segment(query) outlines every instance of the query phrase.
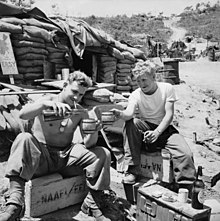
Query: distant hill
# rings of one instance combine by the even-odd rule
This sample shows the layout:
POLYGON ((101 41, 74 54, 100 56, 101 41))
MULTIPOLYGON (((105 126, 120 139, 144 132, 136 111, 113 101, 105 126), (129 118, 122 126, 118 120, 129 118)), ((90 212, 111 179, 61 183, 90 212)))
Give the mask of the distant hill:
POLYGON ((180 19, 178 23, 179 27, 184 27, 187 31, 186 35, 193 35, 200 38, 205 38, 205 39, 209 38, 210 41, 220 42, 220 3, 218 2, 212 6, 211 7, 209 3, 206 4, 202 3, 198 3, 194 9, 191 7, 187 7, 184 11, 184 12, 179 15, 180 19))
POLYGON ((134 16, 129 17, 125 15, 120 15, 113 17, 100 17, 92 16, 80 18, 85 21, 90 25, 95 28, 100 29, 111 35, 115 39, 119 41, 124 41, 132 45, 136 45, 143 44, 146 40, 146 35, 152 35, 155 41, 158 41, 166 43, 169 38, 172 34, 170 29, 164 26, 162 17, 158 17, 148 16, 145 14, 132 15, 134 16))
MULTIPOLYGON (((120 41, 124 41, 132 45, 143 45, 146 41, 146 36, 150 35, 154 37, 154 41, 158 41, 166 44, 172 34, 172 30, 165 26, 163 21, 171 18, 164 17, 161 13, 158 17, 147 14, 143 14, 133 15, 129 17, 125 15, 119 15, 112 17, 97 17, 93 15, 88 17, 80 18, 93 27, 104 31, 109 34, 115 39, 120 41)), ((194 7, 190 6, 185 8, 184 12, 178 15, 179 19, 177 25, 186 29, 187 31, 186 35, 194 36, 198 38, 202 38, 207 39, 207 37, 209 41, 220 42, 220 5, 219 0, 217 3, 211 6, 210 3, 199 3, 194 7)))

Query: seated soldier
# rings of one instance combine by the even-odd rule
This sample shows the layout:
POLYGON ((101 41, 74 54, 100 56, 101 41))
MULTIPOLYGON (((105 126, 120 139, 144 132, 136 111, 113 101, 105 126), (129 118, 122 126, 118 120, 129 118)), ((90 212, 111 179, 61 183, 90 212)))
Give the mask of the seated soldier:
MULTIPOLYGON (((84 134, 81 128, 81 123, 82 119, 88 117, 88 112, 83 109, 78 103, 85 93, 88 87, 92 86, 92 80, 86 75, 78 70, 69 75, 68 79, 64 84, 62 91, 58 94, 44 95, 39 99, 32 103, 25 105, 20 112, 20 118, 28 120, 34 119, 31 133, 20 133, 13 143, 7 165, 6 172, 6 176, 10 182, 10 196, 6 203, 6 210, 0 214, 0 221, 14 220, 20 216, 24 202, 24 191, 25 183, 33 178, 56 172, 58 172, 66 177, 81 174, 84 170, 86 177, 86 182, 89 191, 80 209, 85 213, 89 213, 98 220, 110 220, 103 215, 100 209, 102 192, 110 188, 110 166, 111 160, 110 152, 105 148, 96 146, 98 135, 98 131, 102 128, 99 119, 96 124, 96 131, 91 134, 84 134), (73 143, 73 136, 74 132, 79 125, 83 139, 83 143, 73 143), (47 121, 44 117, 44 111, 53 110, 56 115, 61 117, 57 120, 47 121), (80 109, 81 111, 75 112, 71 109, 80 109)), ((100 119, 100 114, 94 107, 93 113, 100 119)))
POLYGON ((192 152, 191 151, 185 140, 174 127, 171 123, 174 115, 174 104, 177 100, 174 88, 171 84, 162 82, 155 82, 155 65, 148 61, 145 62, 141 61, 136 64, 136 66, 133 71, 133 74, 137 81, 139 88, 132 92, 129 98, 128 104, 126 109, 122 111, 114 109, 115 116, 125 120, 124 135, 124 146, 126 171, 123 181, 125 183, 134 184, 138 174, 140 161, 141 149, 145 148, 146 144, 151 151, 156 151, 156 147, 165 148, 170 152, 172 156, 174 177, 177 184, 192 184, 195 178, 195 169, 192 152), (138 109, 140 117, 138 118, 134 116, 137 109, 138 109))

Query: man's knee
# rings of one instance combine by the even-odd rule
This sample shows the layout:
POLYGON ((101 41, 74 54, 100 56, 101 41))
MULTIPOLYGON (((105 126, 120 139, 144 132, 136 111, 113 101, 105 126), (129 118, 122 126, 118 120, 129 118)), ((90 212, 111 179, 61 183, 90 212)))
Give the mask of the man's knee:
POLYGON ((16 140, 29 140, 33 138, 33 135, 27 132, 23 132, 19 134, 18 134, 16 138, 16 140))
POLYGON ((19 153, 17 152, 22 153, 22 152, 28 154, 26 153, 33 152, 40 152, 40 146, 37 142, 33 135, 27 132, 23 132, 19 134, 18 134, 12 145, 11 150, 11 155, 14 152, 19 153))
POLYGON ((111 153, 110 152, 107 148, 99 146, 97 146, 96 149, 97 149, 96 152, 99 156, 99 158, 104 159, 109 159, 111 157, 111 153))

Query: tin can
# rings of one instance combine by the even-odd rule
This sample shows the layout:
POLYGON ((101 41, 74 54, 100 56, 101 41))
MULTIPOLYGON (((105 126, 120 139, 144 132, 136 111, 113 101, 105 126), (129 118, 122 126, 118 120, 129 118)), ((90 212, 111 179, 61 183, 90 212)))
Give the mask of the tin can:
POLYGON ((63 68, 62 71, 62 75, 61 73, 62 77, 62 80, 67 80, 69 76, 69 69, 67 68, 63 68))
POLYGON ((180 188, 178 192, 178 201, 182 203, 186 203, 188 199, 188 195, 189 193, 188 189, 182 188, 180 188))

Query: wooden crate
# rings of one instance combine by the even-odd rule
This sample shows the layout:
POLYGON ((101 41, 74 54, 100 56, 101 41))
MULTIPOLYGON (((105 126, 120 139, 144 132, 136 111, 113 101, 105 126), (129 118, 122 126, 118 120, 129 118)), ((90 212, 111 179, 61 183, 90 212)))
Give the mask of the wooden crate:
POLYGON ((173 192, 170 190, 157 184, 152 185, 145 187, 141 187, 138 189, 137 200, 137 215, 136 217, 137 221, 210 221, 211 208, 205 205, 203 209, 197 210, 199 209, 193 209, 191 205, 191 201, 189 198, 186 203, 182 203, 177 201, 177 193, 173 192), (174 201, 166 201, 162 195, 168 193, 173 197, 174 201), (160 192, 162 196, 156 197, 153 195, 160 192))
POLYGON ((173 171, 171 162, 171 158, 170 154, 167 150, 163 149, 161 151, 150 153, 146 152, 142 152, 141 155, 141 161, 140 166, 141 170, 141 174, 143 177, 150 178, 161 181, 165 182, 170 183, 173 181, 173 171))
POLYGON ((61 175, 57 173, 54 174, 34 179, 26 183, 25 190, 25 217, 35 217, 52 212, 53 211, 57 210, 79 203, 83 201, 87 193, 86 183, 84 175, 63 179, 61 175))

